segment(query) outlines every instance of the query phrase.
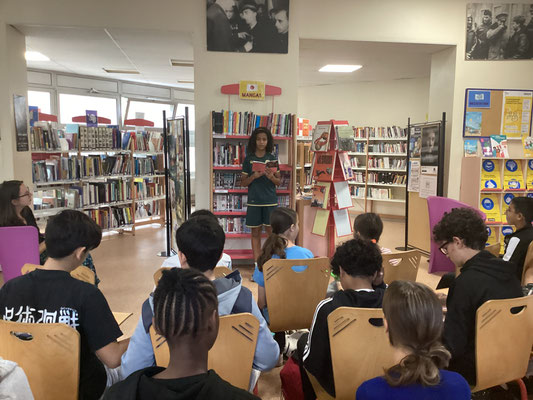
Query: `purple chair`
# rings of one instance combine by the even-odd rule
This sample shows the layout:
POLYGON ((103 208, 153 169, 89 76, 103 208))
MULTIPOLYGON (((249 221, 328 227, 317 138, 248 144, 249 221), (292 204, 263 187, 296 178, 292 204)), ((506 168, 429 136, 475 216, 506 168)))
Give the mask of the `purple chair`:
POLYGON ((40 261, 38 231, 34 226, 15 226, 11 227, 0 227, 0 264, 3 274, 4 283, 11 279, 21 275, 21 269, 25 263, 29 263, 39 265, 40 261))
POLYGON ((433 241, 433 228, 442 218, 445 212, 449 212, 454 208, 459 208, 466 207, 471 208, 478 212, 484 221, 486 220, 486 215, 482 212, 464 203, 449 198, 433 196, 427 198, 430 229, 431 244, 430 249, 430 257, 428 271, 430 273, 438 272, 442 271, 447 272, 451 272, 455 271, 455 266, 452 261, 439 250, 439 245, 433 241))

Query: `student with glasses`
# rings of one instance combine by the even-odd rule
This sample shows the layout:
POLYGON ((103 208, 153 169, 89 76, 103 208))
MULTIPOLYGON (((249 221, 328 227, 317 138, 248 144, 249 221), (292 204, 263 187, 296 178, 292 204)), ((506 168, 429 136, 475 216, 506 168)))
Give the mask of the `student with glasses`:
POLYGON ((442 219, 433 229, 434 240, 440 244, 440 251, 448 257, 455 265, 459 273, 451 283, 446 302, 447 312, 443 334, 443 342, 452 355, 448 369, 460 373, 473 386, 476 382, 475 347, 475 330, 476 312, 479 307, 488 300, 514 298, 523 296, 520 283, 516 276, 514 264, 505 261, 484 250, 488 235, 484 221, 474 209, 468 208, 455 208, 450 213, 445 213, 442 219))
MULTIPOLYGON (((40 231, 31 207, 33 202, 33 193, 23 181, 17 180, 10 180, 3 182, 0 186, 0 227, 19 226, 34 226, 39 233, 39 242, 40 264, 43 265, 47 258, 45 236, 40 231)), ((91 255, 89 253, 83 264, 91 269, 95 274, 95 281, 97 286, 99 282, 91 255)))

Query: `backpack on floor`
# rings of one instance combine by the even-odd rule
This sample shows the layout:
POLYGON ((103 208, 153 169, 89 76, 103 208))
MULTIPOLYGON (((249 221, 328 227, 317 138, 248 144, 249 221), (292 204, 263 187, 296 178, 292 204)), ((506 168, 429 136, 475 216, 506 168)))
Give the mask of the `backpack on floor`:
POLYGON ((283 395, 286 400, 304 400, 304 395, 303 391, 299 365, 297 363, 291 356, 280 371, 281 387, 283 395))

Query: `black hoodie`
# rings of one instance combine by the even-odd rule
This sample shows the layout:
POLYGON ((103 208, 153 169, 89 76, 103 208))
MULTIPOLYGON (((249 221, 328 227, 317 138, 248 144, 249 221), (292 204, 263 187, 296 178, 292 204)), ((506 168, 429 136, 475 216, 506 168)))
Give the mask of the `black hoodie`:
POLYGON ((204 374, 188 377, 176 379, 154 379, 152 377, 165 369, 161 367, 150 367, 131 374, 127 379, 112 386, 104 396, 104 400, 168 400, 233 399, 237 400, 258 399, 257 397, 244 390, 235 387, 225 381, 217 375, 215 371, 211 370, 204 374))
POLYGON ((475 347, 475 332, 476 312, 479 307, 488 300, 514 298, 523 296, 520 283, 515 274, 515 266, 496 257, 487 251, 483 250, 467 261, 462 268, 460 274, 451 285, 447 299, 447 313, 444 326, 443 341, 446 347, 450 350, 452 357, 448 369, 458 372, 473 386, 476 382, 475 347))

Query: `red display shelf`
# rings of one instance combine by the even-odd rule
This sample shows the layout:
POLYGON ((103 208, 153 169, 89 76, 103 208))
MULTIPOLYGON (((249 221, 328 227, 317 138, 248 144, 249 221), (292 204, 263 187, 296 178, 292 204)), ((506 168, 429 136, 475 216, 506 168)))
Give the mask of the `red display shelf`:
MULTIPOLYGON (((248 140, 250 137, 250 135, 238 135, 218 134, 213 134, 213 138, 216 139, 232 139, 241 140, 243 139, 248 140)), ((274 135, 273 138, 275 140, 292 140, 292 136, 282 136, 274 135)))
POLYGON ((225 249, 224 252, 229 255, 233 260, 237 259, 241 260, 246 259, 253 260, 253 253, 251 249, 225 249))
MULTIPOLYGON (((213 170, 240 170, 238 171, 242 170, 242 165, 230 165, 228 166, 213 166, 213 170)), ((292 167, 290 165, 286 164, 280 164, 280 171, 291 171, 292 169, 292 167)))
MULTIPOLYGON (((213 193, 218 194, 247 194, 249 190, 245 189, 215 189, 214 188, 213 193)), ((282 189, 280 190, 276 190, 276 194, 290 194, 291 192, 290 190, 286 189, 282 189)))
POLYGON ((223 216, 246 216, 246 211, 217 211, 213 212, 214 215, 223 216))

